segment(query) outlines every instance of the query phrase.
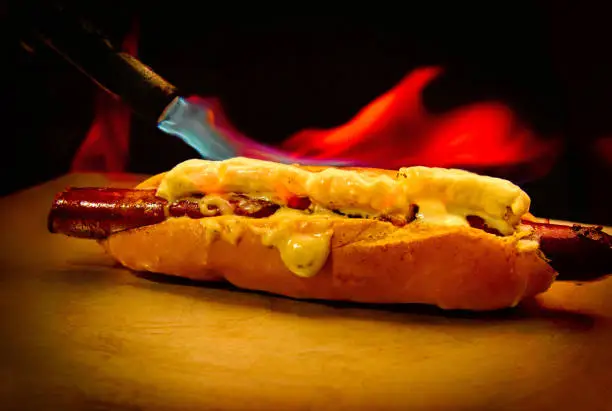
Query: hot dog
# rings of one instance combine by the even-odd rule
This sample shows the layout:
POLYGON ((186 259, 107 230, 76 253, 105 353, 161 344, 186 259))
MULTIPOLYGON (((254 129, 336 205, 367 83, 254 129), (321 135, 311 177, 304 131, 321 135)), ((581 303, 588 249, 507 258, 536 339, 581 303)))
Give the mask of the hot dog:
MULTIPOLYGON (((56 196, 48 220, 49 231, 76 237, 99 239, 105 238, 114 233, 130 229, 159 223, 171 217, 187 217, 196 219, 221 215, 221 210, 215 204, 208 204, 204 211, 197 198, 183 199, 170 203, 164 199, 156 196, 154 190, 117 189, 111 188, 70 188, 56 196)), ((231 194, 223 197, 232 209, 233 214, 258 218, 271 216, 281 206, 260 198, 250 198, 244 195, 231 194)))
POLYGON ((380 303, 426 303, 449 309, 487 310, 514 306, 523 299, 546 291, 555 279, 589 280, 611 272, 612 242, 602 230, 536 223, 527 219, 530 201, 526 193, 509 181, 451 169, 411 167, 397 171, 372 169, 307 167, 240 158, 222 161, 188 160, 166 173, 150 178, 131 190, 107 188, 72 188, 57 194, 48 217, 50 232, 98 240, 107 252, 126 267, 208 281, 228 281, 239 287, 266 291, 297 298, 343 300, 380 303), (590 259, 574 265, 577 254, 590 259))

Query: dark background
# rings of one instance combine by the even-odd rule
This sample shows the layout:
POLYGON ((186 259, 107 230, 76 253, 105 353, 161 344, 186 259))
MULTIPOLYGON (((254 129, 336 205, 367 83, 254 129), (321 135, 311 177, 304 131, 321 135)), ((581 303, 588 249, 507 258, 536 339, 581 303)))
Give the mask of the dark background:
MULTIPOLYGON (((199 2, 171 4, 156 8, 149 2, 95 0, 77 6, 107 32, 112 41, 119 44, 136 16, 140 23, 139 58, 176 86, 204 96, 213 95, 220 97, 231 120, 243 133, 264 142, 276 143, 299 130, 311 127, 330 127, 345 122, 372 99, 394 86, 409 70, 431 64, 444 66, 448 71, 425 90, 425 104, 435 113, 475 101, 493 98, 507 103, 542 136, 559 134, 565 139, 566 151, 548 176, 524 185, 533 200, 533 212, 542 216, 611 225, 612 221, 609 204, 612 182, 611 161, 596 144, 599 138, 612 136, 608 106, 612 90, 612 59, 608 43, 611 36, 606 10, 597 8, 595 1, 569 5, 559 2, 512 2, 492 4, 485 8, 464 2, 452 8, 441 2, 426 6, 408 3, 377 11, 371 2, 359 17, 339 13, 335 16, 272 15, 261 9, 235 15, 236 10, 214 11, 199 2)), ((6 149, 2 163, 4 178, 0 194, 7 194, 67 173, 71 161, 93 118, 92 98, 96 85, 46 49, 28 53, 21 45, 23 26, 10 17, 23 4, 19 1, 2 9, 4 61, 11 75, 4 78, 2 101, 5 114, 3 134, 6 149)), ((132 123, 128 171, 154 174, 196 155, 190 148, 158 131, 152 125, 135 119, 132 123)))

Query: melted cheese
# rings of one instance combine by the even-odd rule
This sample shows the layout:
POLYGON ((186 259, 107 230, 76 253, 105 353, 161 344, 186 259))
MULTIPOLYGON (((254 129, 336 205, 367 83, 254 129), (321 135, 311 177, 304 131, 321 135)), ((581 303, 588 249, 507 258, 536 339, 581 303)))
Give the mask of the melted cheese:
POLYGON ((220 211, 221 215, 233 215, 233 209, 228 201, 218 196, 213 195, 209 195, 200 199, 199 204, 200 212, 205 216, 211 216, 216 215, 216 210, 213 208, 209 208, 209 206, 215 207, 220 211))
POLYGON ((333 234, 332 221, 338 216, 322 216, 305 219, 303 213, 295 210, 281 209, 271 217, 264 219, 252 219, 240 216, 224 216, 212 219, 200 219, 201 224, 206 228, 206 241, 210 243, 219 239, 236 245, 248 229, 259 237, 263 245, 273 247, 277 249, 285 266, 294 274, 303 277, 311 277, 315 275, 323 268, 329 256, 331 247, 331 238, 333 234))
POLYGON ((261 236, 262 244, 274 246, 279 252, 282 260, 286 267, 295 274, 302 277, 312 277, 322 269, 326 262, 330 252, 330 241, 332 234, 331 230, 319 233, 309 234, 294 233, 287 230, 270 230, 261 236))
POLYGON ((335 168, 329 168, 319 172, 312 172, 296 166, 238 157, 222 161, 212 161, 196 159, 185 161, 166 173, 157 191, 158 196, 171 201, 196 193, 215 193, 232 192, 255 193, 274 193, 282 198, 288 194, 309 197, 313 203, 329 209, 358 210, 366 215, 387 214, 409 214, 412 203, 419 206, 418 218, 431 224, 469 226, 465 216, 474 215, 483 218, 487 225, 508 236, 513 233, 522 216, 529 211, 530 199, 519 187, 506 180, 474 174, 463 170, 422 167, 400 168, 396 179, 384 173, 366 172, 335 168))
POLYGON ((280 210, 268 219, 273 227, 253 228, 253 231, 259 235, 263 245, 274 246, 279 252, 282 260, 287 268, 298 276, 307 277, 313 276, 321 270, 325 264, 330 252, 331 239, 333 232, 330 219, 334 217, 323 216, 305 219, 302 212, 285 208, 280 210))

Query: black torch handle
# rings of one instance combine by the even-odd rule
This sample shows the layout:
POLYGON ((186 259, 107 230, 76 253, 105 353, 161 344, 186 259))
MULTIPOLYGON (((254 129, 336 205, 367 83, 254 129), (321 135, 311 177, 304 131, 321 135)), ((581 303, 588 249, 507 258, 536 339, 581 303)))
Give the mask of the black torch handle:
POLYGON ((104 89, 120 98, 130 105, 133 111, 148 120, 156 122, 165 109, 178 94, 176 88, 136 58, 116 49, 104 35, 91 22, 69 8, 55 2, 38 8, 29 14, 29 25, 36 40, 52 49, 77 68, 104 89))

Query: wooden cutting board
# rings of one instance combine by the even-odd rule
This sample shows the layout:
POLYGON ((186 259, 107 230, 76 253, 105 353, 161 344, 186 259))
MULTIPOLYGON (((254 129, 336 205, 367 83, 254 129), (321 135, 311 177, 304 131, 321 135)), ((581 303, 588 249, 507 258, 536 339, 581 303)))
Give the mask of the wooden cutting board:
POLYGON ((0 289, 1 328, 0 351, 0 403, 7 409, 73 410, 77 409, 110 410, 312 410, 612 410, 612 279, 584 285, 558 283, 535 301, 513 310, 486 314, 458 314, 420 306, 378 307, 307 302, 224 288, 165 283, 142 278, 114 265, 95 243, 46 233, 46 216, 54 194, 68 185, 133 185, 139 176, 70 175, 1 200, 0 289))

